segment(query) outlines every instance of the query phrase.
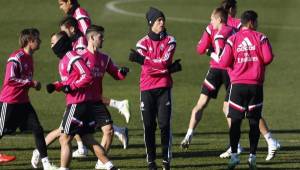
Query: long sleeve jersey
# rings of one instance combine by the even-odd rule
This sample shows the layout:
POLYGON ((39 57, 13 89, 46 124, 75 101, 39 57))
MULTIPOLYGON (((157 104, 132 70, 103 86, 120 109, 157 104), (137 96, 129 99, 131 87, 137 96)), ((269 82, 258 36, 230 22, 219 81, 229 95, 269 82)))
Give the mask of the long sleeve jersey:
POLYGON ((87 41, 85 37, 86 36, 79 36, 76 40, 72 41, 72 50, 78 52, 82 51, 82 50, 86 49, 87 45, 87 41))
POLYGON ((241 25, 241 23, 240 19, 232 17, 229 15, 228 14, 227 25, 233 27, 234 28, 236 32, 240 29, 241 25))
POLYGON ((214 29, 213 28, 212 24, 209 24, 206 28, 202 36, 197 45, 197 51, 200 55, 205 54, 210 47, 211 45, 214 50, 215 51, 211 53, 210 68, 226 69, 226 67, 221 66, 219 63, 220 55, 224 49, 227 38, 233 34, 234 32, 233 28, 224 24, 222 25, 220 30, 214 29))
POLYGON ((265 66, 272 62, 273 56, 272 49, 270 44, 266 36, 259 32, 246 28, 242 28, 239 32, 229 38, 226 43, 225 48, 221 56, 220 64, 225 67, 229 67, 229 74, 232 84, 242 83, 243 84, 263 84, 265 70, 265 66))
POLYGON ((140 78, 140 90, 142 91, 159 88, 168 87, 172 87, 172 79, 170 74, 167 68, 172 62, 173 57, 176 47, 176 39, 172 36, 168 35, 163 39, 159 41, 155 41, 149 38, 148 35, 139 40, 136 46, 138 52, 145 57, 144 63, 142 67, 140 78))
POLYGON ((72 16, 76 19, 78 23, 78 27, 81 32, 82 32, 84 36, 88 27, 89 28, 91 24, 91 22, 88 12, 84 9, 80 7, 78 7, 75 11, 72 16))
POLYGON ((25 103, 29 102, 29 98, 28 94, 30 86, 32 88, 34 84, 32 80, 33 76, 34 67, 33 64, 33 58, 22 49, 19 49, 11 54, 7 61, 4 81, 3 83, 3 87, 0 96, 0 100, 1 102, 12 103, 25 103))
POLYGON ((88 96, 88 100, 91 101, 95 102, 102 101, 102 95, 103 91, 102 84, 105 73, 106 72, 108 72, 114 79, 119 80, 123 80, 125 77, 119 72, 119 68, 114 64, 111 58, 107 55, 98 51, 95 51, 94 54, 89 51, 87 49, 83 51, 82 56, 83 59, 90 70, 93 78, 93 81, 87 92, 88 96))
POLYGON ((87 94, 87 90, 90 85, 91 85, 92 81, 92 77, 91 73, 89 69, 86 65, 83 59, 74 51, 69 51, 71 52, 67 52, 65 56, 60 60, 59 65, 59 72, 61 79, 61 81, 55 83, 56 89, 57 90, 59 91, 62 86, 65 85, 69 85, 71 88, 72 92, 67 94, 66 95, 66 103, 69 104, 74 104, 83 102, 88 100, 87 94))

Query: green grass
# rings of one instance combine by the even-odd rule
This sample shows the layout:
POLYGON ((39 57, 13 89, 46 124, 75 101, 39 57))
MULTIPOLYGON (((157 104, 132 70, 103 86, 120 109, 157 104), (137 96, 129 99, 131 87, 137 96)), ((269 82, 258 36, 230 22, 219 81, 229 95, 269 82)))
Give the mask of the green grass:
MULTIPOLYGON (((224 150, 228 142, 228 131, 222 110, 224 92, 221 91, 217 100, 212 100, 205 112, 203 119, 197 128, 192 144, 187 152, 180 150, 179 144, 186 132, 189 120, 190 112, 198 98, 201 84, 207 71, 209 58, 205 56, 198 56, 195 51, 195 47, 206 25, 201 22, 181 22, 168 20, 168 17, 183 18, 209 22, 211 10, 218 5, 219 0, 152 0, 129 3, 123 3, 116 6, 119 8, 144 15, 149 6, 156 6, 163 10, 167 17, 167 26, 168 32, 176 37, 178 43, 175 58, 182 58, 183 71, 174 75, 173 99, 174 109, 172 125, 173 137, 173 156, 172 169, 184 170, 201 169, 226 169, 228 160, 219 159, 218 155, 224 150)), ((244 9, 255 9, 259 15, 259 30, 265 33, 271 41, 276 58, 268 68, 266 73, 265 90, 264 115, 274 135, 282 143, 282 148, 275 159, 269 162, 264 161, 267 151, 267 146, 262 136, 260 141, 257 162, 259 169, 300 169, 300 142, 299 137, 300 129, 298 124, 300 120, 298 83, 300 83, 299 76, 299 47, 300 29, 298 9, 300 9, 300 0, 244 0, 238 2, 238 16, 244 9)), ((104 91, 106 96, 116 99, 129 99, 131 103, 132 117, 130 124, 126 125, 123 117, 118 114, 116 110, 110 110, 117 125, 128 126, 130 135, 130 146, 124 151, 116 139, 109 154, 115 164, 122 169, 134 170, 145 169, 145 154, 142 124, 139 111, 139 90, 138 86, 140 67, 127 61, 129 49, 135 46, 137 40, 144 36, 148 29, 144 17, 127 16, 109 11, 104 7, 108 0, 81 0, 81 5, 88 10, 94 23, 102 25, 106 28, 105 42, 103 51, 111 55, 116 63, 130 67, 131 71, 126 80, 121 82, 117 82, 107 75, 104 82, 104 91)), ((8 0, 10 1, 0 0, 0 19, 1 23, 0 32, 0 83, 2 84, 7 56, 14 50, 18 48, 18 32, 25 27, 36 27, 40 29, 42 41, 41 49, 35 54, 35 79, 40 80, 44 85, 58 79, 57 68, 57 59, 53 54, 50 48, 50 34, 58 30, 58 22, 62 16, 62 12, 58 9, 57 0, 8 0)), ((38 113, 41 122, 46 132, 58 127, 64 110, 64 98, 62 94, 47 95, 44 87, 41 92, 31 90, 30 95, 32 103, 38 113)), ((0 165, 1 170, 31 170, 30 160, 34 144, 31 134, 18 135, 14 136, 5 136, 0 143, 0 152, 17 155, 17 160, 8 164, 0 165)), ((93 169, 97 159, 91 154, 87 159, 72 160, 72 169, 93 169)), ((48 150, 50 159, 59 166, 59 143, 55 142, 48 150)), ((248 150, 248 123, 244 120, 241 144, 248 150)), ((246 159, 248 154, 245 152, 241 157, 241 164, 238 169, 247 169, 246 159)), ((101 133, 97 133, 96 138, 100 141, 101 133)), ((156 142, 160 143, 158 137, 156 142)))

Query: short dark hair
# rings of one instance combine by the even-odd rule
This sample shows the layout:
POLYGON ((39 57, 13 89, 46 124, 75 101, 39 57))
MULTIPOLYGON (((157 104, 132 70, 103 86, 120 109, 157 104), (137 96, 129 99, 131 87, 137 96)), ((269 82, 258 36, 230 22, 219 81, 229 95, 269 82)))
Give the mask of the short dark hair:
POLYGON ((26 28, 28 29, 23 29, 20 33, 19 39, 19 43, 21 47, 22 48, 26 47, 29 41, 33 41, 34 40, 39 39, 39 34, 40 36, 39 30, 35 28, 26 28))
POLYGON ((228 14, 226 10, 222 7, 219 7, 215 9, 213 13, 215 14, 213 15, 218 15, 221 19, 221 23, 227 23, 228 14))
POLYGON ((247 23, 251 21, 252 22, 256 22, 258 17, 257 13, 255 11, 251 10, 246 10, 248 11, 243 12, 241 16, 241 22, 243 26, 247 25, 247 23))
POLYGON ((86 31, 86 38, 89 39, 90 35, 93 33, 98 33, 102 35, 103 36, 105 30, 104 27, 96 25, 91 25, 86 31))
POLYGON ((237 8, 236 3, 237 3, 236 0, 224 0, 221 2, 221 6, 227 11, 228 14, 230 9, 231 8, 237 8))
POLYGON ((70 16, 67 16, 65 17, 60 21, 59 26, 64 26, 68 28, 70 27, 74 27, 74 28, 77 32, 78 28, 78 24, 77 21, 74 17, 70 16))

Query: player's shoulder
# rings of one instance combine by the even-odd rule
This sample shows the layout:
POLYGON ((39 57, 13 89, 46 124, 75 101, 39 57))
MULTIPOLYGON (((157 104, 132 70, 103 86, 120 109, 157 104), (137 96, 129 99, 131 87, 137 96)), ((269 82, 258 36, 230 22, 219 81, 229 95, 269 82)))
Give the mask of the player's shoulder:
POLYGON ((12 61, 13 60, 19 62, 21 62, 21 59, 26 55, 23 49, 19 49, 17 50, 16 50, 12 53, 10 55, 8 59, 8 61, 12 61))
POLYGON ((75 11, 73 17, 75 17, 77 20, 83 18, 89 18, 89 14, 88 13, 84 8, 78 7, 75 11))

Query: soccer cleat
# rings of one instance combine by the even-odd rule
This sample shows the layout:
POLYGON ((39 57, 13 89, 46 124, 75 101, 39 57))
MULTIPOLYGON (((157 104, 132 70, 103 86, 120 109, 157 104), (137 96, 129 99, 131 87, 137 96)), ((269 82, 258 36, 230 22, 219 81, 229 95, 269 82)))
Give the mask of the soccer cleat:
POLYGON ((192 136, 193 135, 188 135, 190 136, 187 136, 182 140, 181 145, 180 145, 182 149, 188 149, 190 144, 191 144, 192 136))
POLYGON ((234 169, 240 162, 240 160, 237 154, 233 154, 232 153, 231 158, 228 164, 228 170, 234 170, 234 169))
POLYGON ((129 140, 128 133, 128 129, 126 126, 124 129, 123 127, 120 135, 118 135, 118 137, 119 139, 123 145, 123 149, 127 149, 129 140))
POLYGON ((45 163, 43 170, 58 170, 61 168, 56 167, 56 166, 49 163, 47 163, 46 165, 45 163))
POLYGON ((113 167, 109 170, 121 170, 115 167, 113 167))
POLYGON ((152 162, 148 163, 148 170, 157 170, 157 166, 155 162, 152 162))
POLYGON ((249 170, 256 170, 257 169, 256 166, 256 156, 254 155, 250 155, 248 159, 249 170))
POLYGON ((15 160, 16 158, 17 157, 13 156, 2 154, 0 152, 0 164, 3 163, 5 163, 10 162, 15 160))
POLYGON ((38 150, 36 148, 33 152, 31 160, 32 167, 36 169, 38 168, 38 164, 40 160, 40 155, 38 150))
POLYGON ((275 140, 270 144, 268 144, 268 154, 265 160, 268 161, 274 158, 276 153, 280 148, 280 145, 278 141, 276 140, 275 140))
POLYGON ((170 163, 165 161, 163 161, 162 168, 162 170, 170 170, 170 163))
MULTIPOLYGON (((220 154, 220 156, 219 157, 223 159, 228 158, 230 158, 231 154, 232 154, 231 149, 231 147, 229 147, 224 153, 220 154)), ((237 154, 241 154, 242 151, 243 153, 243 148, 239 145, 238 146, 237 154)))
POLYGON ((106 170, 106 168, 103 163, 99 160, 98 160, 95 166, 95 169, 98 170, 106 170))
POLYGON ((119 112, 125 117, 126 123, 129 123, 130 119, 130 107, 129 102, 128 100, 124 100, 119 103, 121 103, 121 107, 118 108, 119 112))
POLYGON ((87 157, 88 152, 87 148, 83 147, 84 148, 79 148, 75 151, 72 153, 72 157, 75 158, 82 158, 87 157))

